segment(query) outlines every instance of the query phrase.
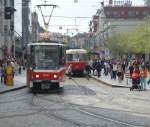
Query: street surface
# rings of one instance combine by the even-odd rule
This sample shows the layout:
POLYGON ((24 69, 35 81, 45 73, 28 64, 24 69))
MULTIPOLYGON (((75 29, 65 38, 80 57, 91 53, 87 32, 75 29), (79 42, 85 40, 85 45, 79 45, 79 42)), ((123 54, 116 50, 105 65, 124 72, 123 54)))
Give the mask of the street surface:
POLYGON ((64 83, 62 83, 63 87, 62 91, 58 93, 40 94, 32 95, 27 88, 20 90, 3 94, 1 94, 0 99, 0 127, 150 127, 150 91, 134 91, 130 92, 128 88, 114 88, 106 86, 92 79, 88 80, 84 78, 74 78, 69 80, 69 79, 64 83))

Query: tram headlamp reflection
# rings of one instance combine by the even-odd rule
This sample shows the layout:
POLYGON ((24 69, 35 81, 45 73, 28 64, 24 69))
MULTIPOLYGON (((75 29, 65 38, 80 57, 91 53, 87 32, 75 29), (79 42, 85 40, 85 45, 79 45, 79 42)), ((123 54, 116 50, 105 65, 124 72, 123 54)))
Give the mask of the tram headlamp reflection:
POLYGON ((58 77, 55 73, 54 76, 54 78, 57 78, 58 77))
POLYGON ((34 77, 39 78, 39 74, 35 74, 37 75, 34 77))

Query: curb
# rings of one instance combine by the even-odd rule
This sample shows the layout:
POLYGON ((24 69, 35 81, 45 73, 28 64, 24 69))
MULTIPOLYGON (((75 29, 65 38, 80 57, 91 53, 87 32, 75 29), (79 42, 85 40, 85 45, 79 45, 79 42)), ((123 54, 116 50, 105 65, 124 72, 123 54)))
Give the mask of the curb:
POLYGON ((13 91, 15 91, 28 87, 25 85, 18 87, 6 90, 0 92, 0 94, 7 93, 13 91))
POLYGON ((130 88, 130 86, 124 86, 112 85, 111 84, 101 80, 96 78, 92 76, 91 77, 101 83, 110 87, 121 88, 130 88))

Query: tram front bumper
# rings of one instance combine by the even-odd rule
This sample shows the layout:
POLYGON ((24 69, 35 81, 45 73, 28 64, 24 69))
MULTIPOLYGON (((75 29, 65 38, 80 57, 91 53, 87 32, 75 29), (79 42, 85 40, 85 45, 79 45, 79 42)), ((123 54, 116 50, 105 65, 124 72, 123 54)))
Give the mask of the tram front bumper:
POLYGON ((31 84, 30 82, 30 88, 35 89, 40 89, 45 90, 53 88, 51 87, 57 85, 60 83, 56 80, 50 80, 52 81, 48 80, 43 80, 45 81, 39 80, 33 80, 31 84))

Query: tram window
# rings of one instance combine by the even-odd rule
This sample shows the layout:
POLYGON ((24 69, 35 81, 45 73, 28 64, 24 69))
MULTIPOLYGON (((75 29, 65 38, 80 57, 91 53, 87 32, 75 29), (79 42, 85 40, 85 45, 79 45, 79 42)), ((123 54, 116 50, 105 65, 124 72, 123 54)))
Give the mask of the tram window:
POLYGON ((59 58, 59 63, 60 65, 64 65, 65 63, 65 48, 64 47, 60 47, 59 58))
POLYGON ((72 54, 68 54, 67 56, 67 60, 70 61, 74 60, 73 59, 73 55, 72 54))
POLYGON ((30 48, 30 60, 29 64, 31 64, 30 67, 31 65, 34 69, 35 64, 34 59, 35 54, 34 56, 35 52, 34 47, 32 45, 30 48))
POLYGON ((79 61, 79 54, 74 54, 73 57, 73 61, 79 61))
POLYGON ((79 57, 81 62, 83 60, 87 60, 87 55, 85 54, 80 54, 79 57))
POLYGON ((53 47, 41 46, 43 47, 38 48, 40 47, 35 48, 35 59, 36 69, 57 69, 59 65, 59 61, 58 60, 59 56, 58 51, 58 47, 53 47))

